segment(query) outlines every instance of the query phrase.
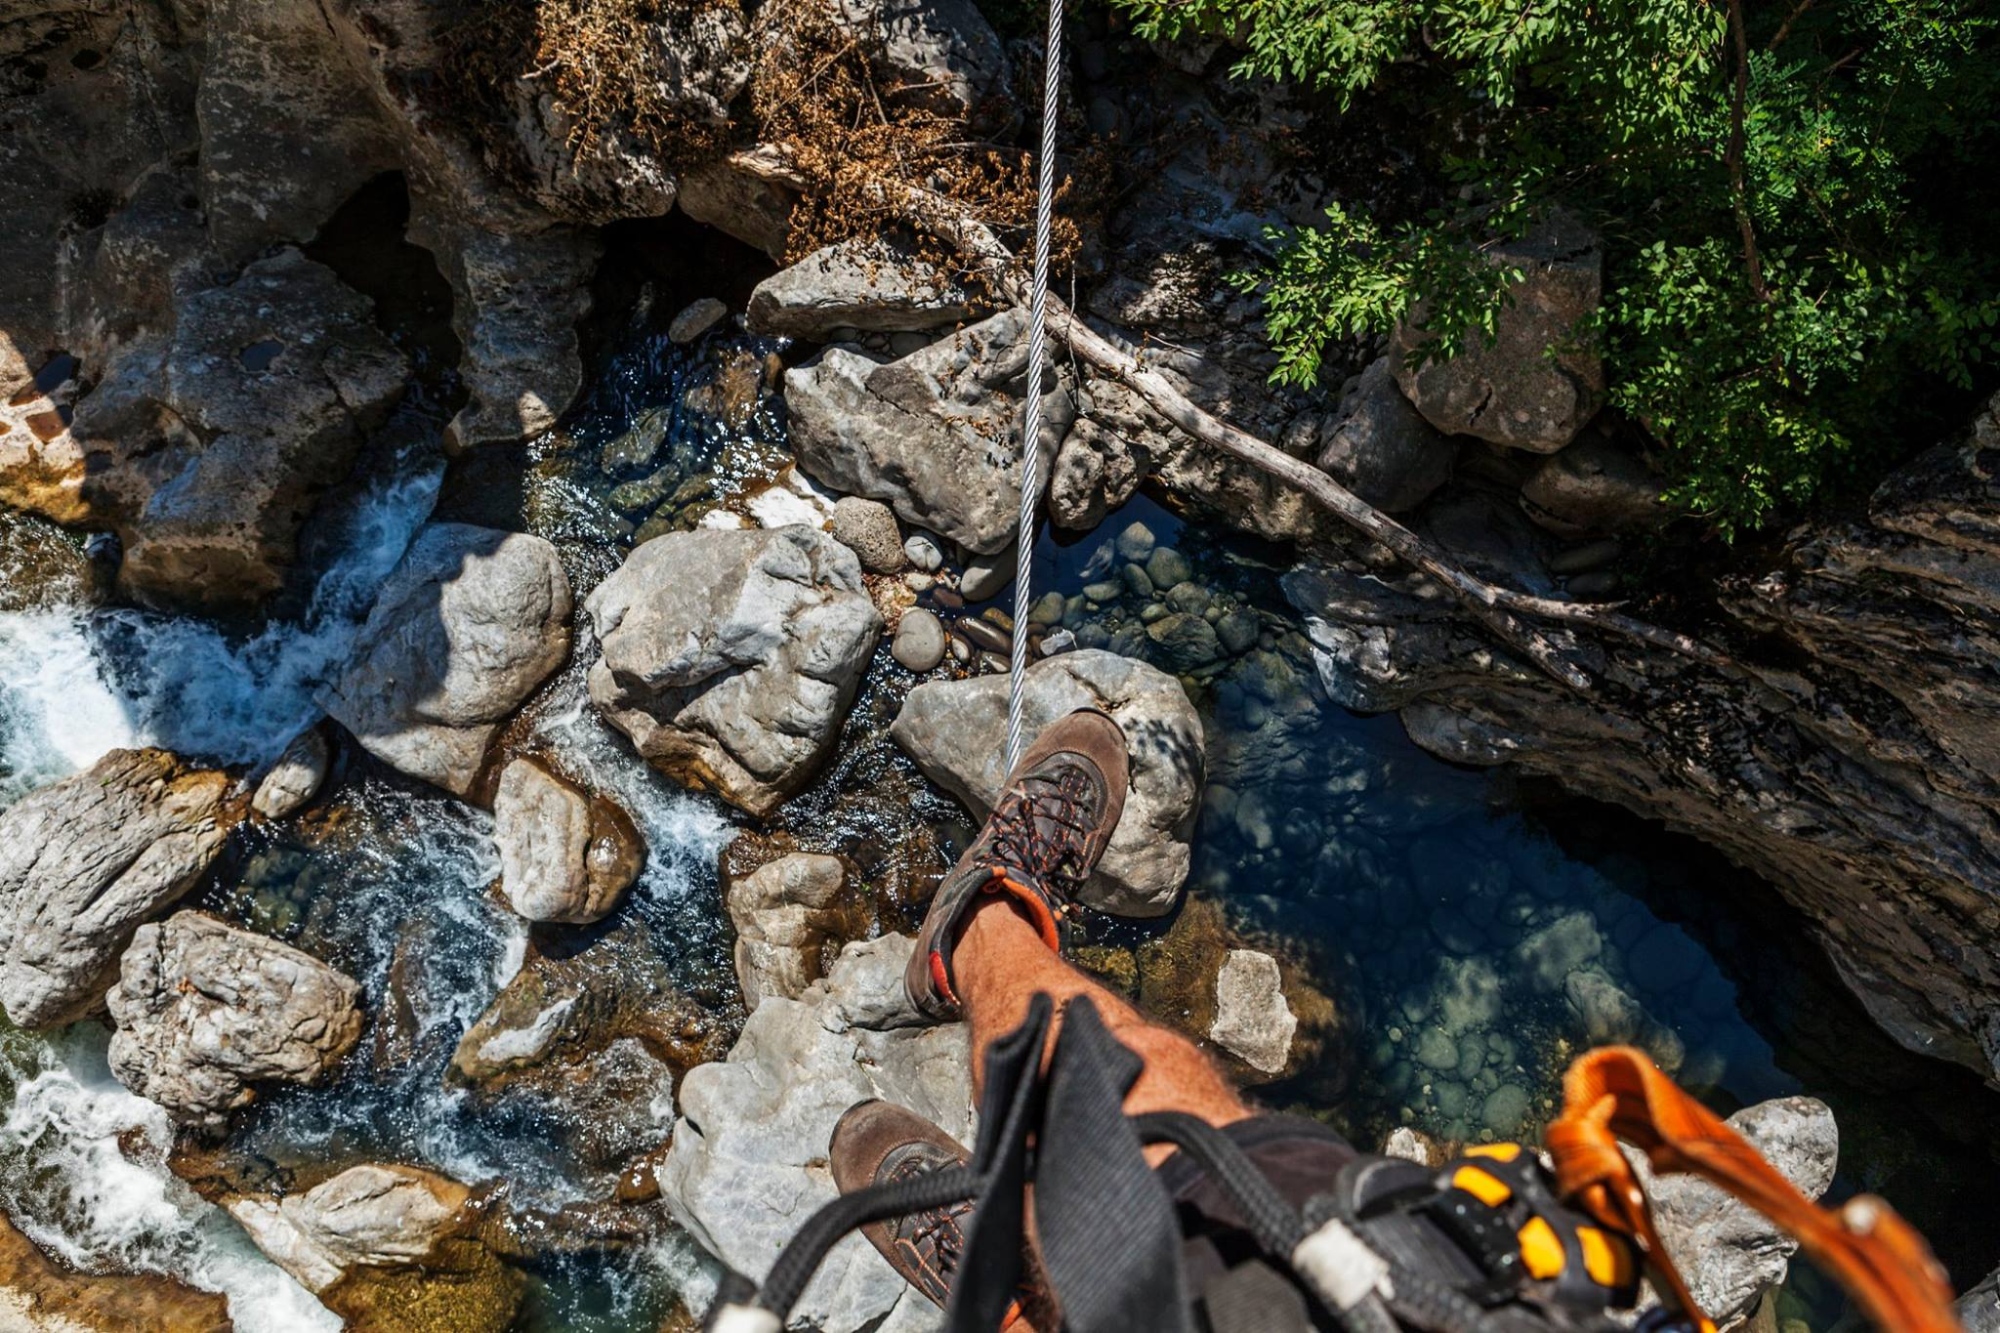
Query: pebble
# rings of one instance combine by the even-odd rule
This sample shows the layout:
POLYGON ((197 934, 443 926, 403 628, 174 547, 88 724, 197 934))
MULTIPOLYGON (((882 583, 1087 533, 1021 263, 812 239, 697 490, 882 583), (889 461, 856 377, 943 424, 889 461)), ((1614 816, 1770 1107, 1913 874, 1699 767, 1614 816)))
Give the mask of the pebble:
POLYGON ((1161 546, 1155 549, 1146 561, 1145 570, 1154 586, 1161 588, 1170 588, 1193 577, 1193 569, 1187 558, 1174 548, 1161 546))
POLYGON ((933 590, 933 598, 939 605, 948 609, 961 609, 965 604, 965 599, 954 589, 941 584, 933 590))
POLYGON ((1011 647, 1009 637, 992 624, 980 619, 965 618, 957 621, 953 627, 955 632, 979 648, 1003 654, 1009 653, 1011 647))
POLYGON ((1058 628, 1050 631, 1042 640, 1040 646, 1040 654, 1045 657, 1075 650, 1079 646, 1078 635, 1065 628, 1058 628))
POLYGON ((1205 616, 1211 608, 1211 595, 1208 590, 1197 583, 1187 581, 1174 586, 1167 593, 1166 602, 1173 610, 1188 614, 1205 616))
POLYGON ((1142 623, 1151 624, 1163 619, 1173 613, 1164 605, 1156 603, 1150 603, 1140 610, 1139 617, 1142 623))
POLYGON ((1142 522, 1135 521, 1126 527, 1118 536, 1115 543, 1117 554, 1127 561, 1143 562, 1152 554, 1158 543, 1153 531, 1142 522))
POLYGON ((981 614, 981 618, 989 622, 1005 633, 1011 635, 1014 627, 1013 617, 1004 609, 997 607, 991 607, 984 610, 981 614))
POLYGON ((910 563, 922 572, 935 573, 944 565, 944 552, 932 537, 920 532, 909 536, 903 543, 903 551, 910 563))
POLYGON ((1121 578, 1126 588, 1136 599, 1148 599, 1154 596, 1155 588, 1145 569, 1141 565, 1135 563, 1125 565, 1121 572, 1121 578))
POLYGON ((967 602, 978 602, 987 600, 1004 590, 1012 581, 1015 570, 1014 550, 1010 547, 1007 551, 991 556, 979 557, 968 563, 960 579, 960 590, 967 602))
POLYGON ((903 614, 891 646, 891 653, 895 660, 909 670, 920 673, 927 672, 941 664, 947 650, 947 637, 942 621, 933 613, 923 608, 911 608, 903 614))
POLYGON ((670 323, 668 334, 671 341, 677 344, 687 344, 696 340, 728 315, 728 306, 718 298, 706 297, 697 300, 680 311, 670 323))
POLYGON ((1125 589, 1122 583, 1106 581, 1090 583, 1082 589, 1083 595, 1088 601, 1102 604, 1117 600, 1125 589))
POLYGON ((973 647, 965 640, 953 634, 949 639, 951 656, 957 662, 962 665, 969 663, 973 656, 973 647))
POLYGON ((1006 674, 1010 672, 1010 662, 1008 658, 1000 654, 992 652, 985 652, 980 655, 980 663, 985 671, 995 674, 1006 674))
POLYGON ((936 586, 936 580, 933 575, 919 571, 912 571, 905 574, 903 578, 904 584, 916 593, 921 594, 929 591, 936 586))
POLYGON ((1066 600, 1060 592, 1051 591, 1042 595, 1029 609, 1027 619, 1031 626, 1046 628, 1060 624, 1066 612, 1066 600))
POLYGON ((1260 628, 1257 616, 1248 610, 1239 608, 1226 612, 1215 624, 1216 633, 1226 651, 1233 655, 1240 655, 1257 644, 1260 628))
POLYGON ((832 532, 835 539, 855 552, 864 568, 872 573, 889 574, 901 572, 910 563, 904 550, 899 527, 893 511, 886 504, 857 496, 842 497, 835 505, 832 517, 832 532))
POLYGON ((1573 576, 1567 580, 1566 589, 1573 597, 1584 599, 1602 599, 1611 597, 1617 592, 1620 580, 1614 571, 1598 570, 1573 576))
POLYGON ((935 339, 930 334, 914 331, 901 331, 889 334, 888 344, 891 353, 899 359, 910 355, 930 345, 935 339))

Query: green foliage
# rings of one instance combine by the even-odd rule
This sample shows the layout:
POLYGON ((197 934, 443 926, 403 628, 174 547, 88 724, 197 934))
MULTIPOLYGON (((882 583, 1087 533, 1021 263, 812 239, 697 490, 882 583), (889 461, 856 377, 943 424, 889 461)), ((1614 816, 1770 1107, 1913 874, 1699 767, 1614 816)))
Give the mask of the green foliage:
POLYGON ((1243 281, 1264 291, 1281 379, 1311 383, 1330 343, 1387 331, 1418 308, 1436 357, 1493 332, 1512 275, 1487 253, 1553 203, 1580 211, 1606 238, 1605 301, 1592 335, 1604 353, 1613 402, 1653 434, 1673 481, 1672 499, 1733 535, 1866 472, 1936 428, 1939 405, 1974 387, 1993 357, 2000 260, 1984 231, 2000 195, 2000 37, 1976 0, 1791 0, 1749 8, 1740 65, 1728 5, 1710 0, 1121 0, 1143 36, 1224 35, 1239 44, 1239 74, 1304 84, 1354 114, 1416 83, 1422 112, 1405 117, 1442 144, 1426 156, 1431 197, 1334 206, 1323 225, 1273 236, 1273 261, 1243 281))

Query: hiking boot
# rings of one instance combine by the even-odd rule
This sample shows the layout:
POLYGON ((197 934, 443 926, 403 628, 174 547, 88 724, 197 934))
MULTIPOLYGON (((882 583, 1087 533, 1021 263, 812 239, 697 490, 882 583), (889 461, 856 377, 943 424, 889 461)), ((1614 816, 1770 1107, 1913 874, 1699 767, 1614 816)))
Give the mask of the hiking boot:
POLYGON ((961 1007, 953 982, 952 953, 966 918, 986 893, 1010 894, 1053 951, 1063 952, 1061 921, 1076 893, 1101 858, 1122 813, 1129 779, 1125 736, 1114 719, 1096 710, 1077 710, 1047 727, 1017 763, 982 831, 936 891, 904 979, 910 999, 921 1012, 941 1021, 957 1018, 961 1007))
MULTIPOLYGON (((842 1196, 875 1185, 910 1179, 968 1163, 970 1153, 936 1126, 905 1109, 878 1099, 853 1105, 836 1124, 829 1146, 830 1169, 842 1196)), ((861 1230, 901 1277, 940 1307, 945 1307, 963 1250, 965 1226, 973 1211, 973 1201, 969 1200, 864 1225, 861 1230)))

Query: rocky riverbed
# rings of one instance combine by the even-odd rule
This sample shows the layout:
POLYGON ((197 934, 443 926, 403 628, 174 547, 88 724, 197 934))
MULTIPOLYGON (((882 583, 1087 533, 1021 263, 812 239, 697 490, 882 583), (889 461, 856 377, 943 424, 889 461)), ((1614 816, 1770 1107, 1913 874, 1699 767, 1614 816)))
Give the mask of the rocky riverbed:
MULTIPOLYGON (((0 13, 10 160, 62 185, 7 205, 0 355, 0 1212, 0 1316, 99 1328, 648 1330, 687 1327, 724 1261, 755 1271, 830 1185, 821 1161, 831 1120, 861 1096, 892 1096, 969 1132, 963 1031, 917 1024, 894 985, 922 906, 1000 786, 1026 322, 904 236, 832 243, 779 263, 803 178, 749 123, 748 17, 727 3, 662 44, 679 115, 738 135, 724 154, 673 172, 629 133, 576 134, 558 100, 525 99, 497 122, 436 99, 461 33, 400 0, 0 13)), ((1028 726, 1086 704, 1112 712, 1132 743, 1127 814, 1084 898, 1079 964, 1203 1046, 1258 1098, 1410 1155, 1539 1132, 1568 1058, 1591 1043, 1632 1042, 1744 1129, 1811 1193, 1881 1192, 1930 1232, 1963 1288, 2000 1260, 1994 1189, 1987 775, 1993 420, 1911 464, 1856 517, 1803 530, 1724 599, 1737 675, 1584 642, 1598 693, 1569 699, 1293 491, 1196 445, 1121 385, 1060 359, 1044 403, 1045 518, 1033 537, 1028 726), (1867 889, 1909 870, 1877 924, 1867 889)), ((1080 264, 1080 309, 1212 410, 1281 443, 1488 576, 1573 601, 1609 597, 1687 544, 1588 353, 1543 357, 1598 301, 1598 243, 1575 218, 1549 217, 1514 253, 1532 286, 1491 347, 1429 367, 1371 346, 1314 389, 1273 388, 1254 301, 1222 280, 1262 230, 1324 203, 1326 182, 1284 150, 1301 111, 1231 93, 1211 52, 1151 49, 1089 18, 1075 76, 1090 126, 1136 154, 1080 264)), ((1790 1333, 1836 1326, 1840 1302, 1768 1234, 1702 1191, 1667 1185, 1661 1211, 1713 1311, 1790 1333)), ((884 87, 927 90, 1004 137, 1018 52, 970 5, 848 12, 884 87)), ((828 1332, 928 1327, 927 1307, 852 1240, 807 1297, 828 1332)))

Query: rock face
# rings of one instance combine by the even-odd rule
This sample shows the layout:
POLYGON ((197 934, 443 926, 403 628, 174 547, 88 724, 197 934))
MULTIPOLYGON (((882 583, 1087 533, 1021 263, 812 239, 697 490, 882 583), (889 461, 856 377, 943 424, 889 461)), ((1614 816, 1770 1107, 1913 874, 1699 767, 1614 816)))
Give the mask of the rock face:
POLYGON ((845 867, 833 856, 791 852, 730 883, 725 902, 738 936, 733 957, 746 1008, 754 1010, 766 995, 796 1000, 820 975, 822 946, 840 924, 840 915, 832 909, 845 883, 845 867))
MULTIPOLYGON (((761 1278, 803 1218, 836 1195, 824 1157, 834 1124, 848 1107, 867 1098, 884 1098, 928 1118, 964 1143, 971 1144, 969 1050, 963 1025, 927 1026, 909 1009, 900 978, 913 944, 908 937, 890 936, 848 945, 828 976, 795 999, 768 996, 749 1018, 728 1060, 691 1069, 680 1086, 680 1120, 658 1174, 664 1200, 674 1216, 705 1248, 742 1273, 761 1278)), ((924 1312, 923 1297, 901 1282, 864 1237, 854 1233, 833 1248, 794 1310, 794 1318, 830 1333, 848 1333, 924 1312)))
POLYGON ((254 1084, 266 1082, 316 1083, 355 1046, 360 1034, 359 987, 353 980, 304 953, 262 935, 239 930, 201 913, 180 912, 163 923, 140 926, 121 962, 119 982, 106 997, 116 1028, 109 1050, 110 1069, 128 1088, 162 1105, 180 1119, 210 1132, 223 1130, 229 1113, 255 1100, 254 1084))
POLYGON ((873 46, 873 61, 884 95, 920 105, 940 115, 967 119, 980 129, 991 130, 1011 123, 1012 109, 1007 100, 1012 70, 1002 43, 979 10, 967 0, 833 0, 834 15, 873 46))
POLYGON ((1488 253, 1492 263, 1517 268, 1523 276, 1511 289, 1511 303, 1501 314, 1495 342, 1489 347, 1475 333, 1455 357, 1441 361, 1425 360, 1420 312, 1415 324, 1399 329, 1391 346, 1397 381, 1424 417, 1445 434, 1469 435, 1514 448, 1549 454, 1568 444, 1602 405, 1605 383, 1601 361, 1594 350, 1572 346, 1581 321, 1595 310, 1602 295, 1602 253, 1598 238, 1572 216, 1559 210, 1518 240, 1497 246, 1488 253))
POLYGON ((514 910, 529 921, 587 923, 601 919, 613 909, 644 867, 646 848, 630 816, 607 797, 589 795, 531 758, 516 758, 503 768, 494 800, 495 837, 501 853, 501 891, 514 910))
POLYGON ((484 766, 486 748, 502 721, 567 657, 571 591, 553 546, 541 537, 440 522, 422 528, 400 565, 385 583, 357 641, 354 662, 320 697, 322 705, 374 755, 402 771, 464 796, 484 766))
POLYGON ((402 1165, 369 1163, 348 1169, 308 1191, 278 1199, 251 1197, 234 1200, 228 1207, 263 1252, 315 1294, 329 1289, 353 1268, 418 1265, 461 1224, 460 1213, 472 1195, 466 1186, 434 1173, 402 1165))
POLYGON ((1724 580, 1711 636, 1740 666, 1727 676, 1676 655, 1609 640, 1584 643, 1600 664, 1588 698, 1566 692, 1427 599, 1329 567, 1295 572, 1284 580, 1293 602, 1307 613, 1322 678, 1335 700, 1367 712, 1397 708, 1419 744, 1457 762, 1515 765, 1597 799, 1614 801, 1710 843, 1767 878, 1811 920, 1840 972, 1879 1023, 1906 1046, 2000 1077, 2000 906, 2000 820, 2000 640, 2000 404, 1990 404, 1966 439, 1929 450, 1882 484, 1861 516, 1798 530, 1760 575, 1724 580))
POLYGON ((1336 417, 1321 431, 1318 465, 1367 503, 1392 514, 1413 509, 1449 479, 1456 449, 1421 416, 1397 387, 1387 357, 1370 365, 1336 417))
POLYGON ((868 332, 924 331, 960 323, 972 312, 971 298, 957 283, 928 263, 886 243, 847 242, 824 247, 760 283, 750 298, 746 320, 754 332, 826 342, 835 329, 853 329, 868 332))
MULTIPOLYGON (((1722 1327, 1748 1314, 1764 1291, 1783 1282, 1796 1242, 1756 1211, 1696 1177, 1685 1175, 1654 1176, 1641 1164, 1660 1234, 1704 1312, 1722 1327)), ((1809 1097, 1789 1097, 1749 1106, 1726 1119, 1788 1180, 1809 1198, 1817 1199, 1832 1183, 1838 1159, 1838 1130, 1830 1109, 1809 1097)))
MULTIPOLYGON (((1131 762, 1130 785, 1123 815, 1100 866, 1080 895, 1087 905, 1120 915, 1155 916, 1171 911, 1189 869, 1191 832, 1203 776, 1203 734, 1200 720, 1177 680, 1146 664, 1094 649, 1047 658, 1026 669, 1022 740, 1029 745, 1045 726, 1080 707, 1106 710, 1125 730, 1131 762)), ((960 799, 981 821, 991 812, 1005 778, 1007 678, 996 675, 956 681, 925 682, 909 692, 891 733, 924 773, 960 799)))
MULTIPOLYGON (((1027 353, 1025 317, 1010 309, 885 365, 840 348, 831 348, 815 363, 786 373, 785 392, 793 448, 805 472, 832 489, 887 502, 904 521, 938 532, 978 555, 1002 552, 1014 539, 1020 500, 1018 429, 1027 353)), ((1046 467, 1075 414, 1068 395, 1058 389, 1045 394, 1042 445, 1046 467)))
POLYGON ((343 285, 330 270, 289 249, 250 265, 232 282, 194 295, 179 305, 172 335, 150 356, 131 353, 119 361, 114 375, 79 402, 72 429, 85 454, 83 495, 93 515, 117 529, 126 552, 118 576, 125 592, 143 600, 216 604, 255 602, 276 589, 293 556, 297 534, 319 491, 344 478, 364 438, 403 393, 407 360, 371 322, 372 303, 343 285))
POLYGON ((81 1018, 100 1001, 136 928, 192 888, 220 852, 233 815, 227 804, 231 783, 226 774, 189 767, 164 750, 112 751, 89 770, 33 792, 0 815, 0 1004, 11 1022, 29 1029, 54 1026, 81 1018))
POLYGON ((830 749, 884 624, 864 588, 855 554, 815 528, 795 526, 755 531, 702 530, 664 535, 640 545, 586 602, 603 654, 589 674, 590 699, 658 769, 682 781, 711 790, 754 814, 765 815, 805 784, 830 749))

